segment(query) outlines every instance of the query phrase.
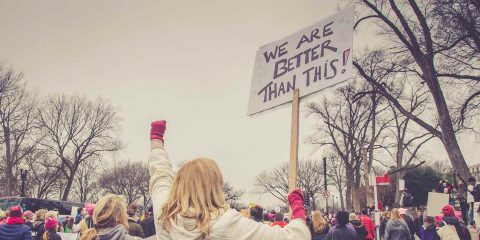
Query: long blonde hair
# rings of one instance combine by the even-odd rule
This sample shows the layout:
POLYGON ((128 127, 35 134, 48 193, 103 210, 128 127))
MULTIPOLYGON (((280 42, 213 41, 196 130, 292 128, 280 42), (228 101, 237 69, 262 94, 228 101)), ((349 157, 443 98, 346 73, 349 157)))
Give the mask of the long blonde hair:
POLYGON ((324 218, 323 219, 322 213, 318 210, 317 210, 313 212, 312 217, 312 224, 313 232, 316 233, 321 233, 325 231, 328 225, 328 224, 324 218))
POLYGON ((35 214, 35 219, 38 220, 45 220, 45 216, 47 212, 47 210, 45 209, 40 209, 36 211, 35 214))
POLYGON ((223 193, 223 178, 218 166, 214 160, 206 158, 200 158, 188 162, 179 170, 172 185, 170 194, 167 201, 162 207, 162 212, 159 218, 163 224, 164 228, 168 233, 172 225, 171 221, 176 222, 178 214, 183 217, 196 219, 196 227, 204 236, 208 235, 210 221, 220 216, 223 212, 225 200, 223 193))
POLYGON ((399 210, 397 208, 393 208, 390 213, 390 220, 400 220, 402 219, 400 215, 399 210))
POLYGON ((97 202, 93 212, 93 222, 96 227, 89 229, 82 234, 81 240, 91 240, 96 239, 97 233, 97 229, 102 229, 114 227, 120 224, 124 226, 128 229, 128 219, 126 205, 123 197, 118 195, 109 194, 103 197, 97 202))

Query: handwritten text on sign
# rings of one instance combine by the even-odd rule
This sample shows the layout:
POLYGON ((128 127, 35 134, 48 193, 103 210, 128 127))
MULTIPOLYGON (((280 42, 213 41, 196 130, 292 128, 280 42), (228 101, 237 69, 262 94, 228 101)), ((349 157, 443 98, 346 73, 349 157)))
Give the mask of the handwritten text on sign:
POLYGON ((300 96, 305 96, 348 79, 352 74, 351 53, 353 38, 353 24, 354 8, 350 7, 334 15, 283 39, 273 42, 262 47, 257 51, 250 94, 248 113, 250 115, 269 109, 288 102, 292 100, 292 93, 294 89, 300 89, 300 96))

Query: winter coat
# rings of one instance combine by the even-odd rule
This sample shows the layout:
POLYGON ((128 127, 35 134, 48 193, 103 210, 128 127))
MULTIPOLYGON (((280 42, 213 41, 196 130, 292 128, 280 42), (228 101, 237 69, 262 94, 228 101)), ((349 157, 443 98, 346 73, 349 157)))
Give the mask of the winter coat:
POLYGON ((97 235, 96 240, 140 240, 140 238, 128 235, 127 233, 127 229, 122 225, 117 225, 116 227, 97 230, 97 235))
POLYGON ((149 217, 143 220, 140 224, 142 227, 145 237, 146 238, 147 238, 156 234, 155 227, 154 219, 153 216, 149 216, 149 217))
POLYGON ((33 223, 29 221, 25 222, 26 227, 27 225, 32 231, 33 229, 33 223))
POLYGON ((365 215, 362 215, 360 218, 360 222, 364 225, 367 232, 367 236, 364 238, 367 240, 371 240, 375 239, 375 224, 373 220, 369 217, 365 215))
POLYGON ((325 238, 325 240, 361 240, 358 236, 356 232, 350 228, 346 226, 340 226, 337 224, 333 229, 332 227, 325 238))
POLYGON ((128 219, 128 231, 129 235, 134 236, 136 236, 142 238, 142 239, 146 237, 145 236, 142 227, 132 219, 128 219))
POLYGON ((402 197, 402 201, 401 202, 403 207, 406 208, 413 207, 413 196, 409 193, 403 193, 402 197))
POLYGON ((421 234, 421 229, 423 229, 423 224, 424 220, 423 219, 423 215, 420 216, 416 218, 415 218, 414 222, 415 230, 415 235, 420 238, 421 234))
MULTIPOLYGON (((62 240, 59 234, 58 234, 54 231, 53 230, 49 233, 47 230, 46 234, 45 232, 44 235, 47 234, 49 234, 48 238, 48 240, 62 240)), ((43 235, 42 238, 43 240, 43 235)))
POLYGON ((0 227, 0 239, 3 240, 32 240, 32 233, 30 228, 24 224, 11 224, 13 225, 7 224, 1 224, 0 227))
POLYGON ((385 234, 384 236, 385 240, 406 240, 411 238, 410 233, 407 225, 404 220, 389 220, 386 225, 385 230, 385 234))
POLYGON ((323 231, 314 232, 313 227, 314 226, 310 225, 310 229, 312 233, 312 240, 323 240, 327 239, 325 238, 328 233, 330 229, 328 225, 327 225, 325 229, 323 229, 323 231))
POLYGON ((363 223, 357 220, 352 220, 354 221, 350 221, 351 225, 354 227, 357 234, 359 238, 360 239, 362 240, 367 239, 368 233, 363 223))
MULTIPOLYGON (((157 239, 162 240, 172 240, 201 239, 202 233, 196 228, 189 230, 196 225, 196 220, 178 215, 176 221, 171 221, 171 227, 167 233, 161 222, 157 217, 161 215, 161 207, 167 201, 173 181, 174 175, 171 163, 161 141, 151 141, 151 149, 148 156, 148 164, 150 176, 150 194, 152 198, 157 234, 157 239)), ((211 220, 209 234, 206 239, 213 240, 225 240, 229 239, 234 240, 260 239, 267 240, 286 240, 311 239, 310 231, 303 221, 299 219, 292 219, 288 225, 283 228, 277 226, 273 227, 242 217, 239 212, 233 209, 229 209, 221 213, 221 216, 211 220)))
POLYGON ((379 233, 381 237, 383 237, 385 233, 385 228, 388 221, 388 219, 384 217, 381 220, 381 222, 379 228, 379 233))
POLYGON ((438 234, 437 233, 436 228, 434 224, 430 225, 425 228, 421 227, 420 230, 420 239, 423 240, 439 240, 440 238, 438 234))
POLYGON ((415 223, 414 222, 412 218, 408 215, 404 215, 404 220, 408 227, 410 234, 411 238, 409 239, 413 240, 415 239, 414 237, 416 229, 415 223))
POLYGON ((35 234, 34 240, 43 240, 43 235, 45 231, 44 225, 44 221, 39 220, 35 220, 33 224, 33 231, 35 234))
POLYGON ((469 231, 468 228, 461 224, 457 218, 449 216, 450 217, 444 217, 443 222, 446 224, 440 228, 437 232, 441 240, 471 240, 471 236, 469 231))
POLYGON ((313 233, 312 236, 312 240, 326 240, 326 237, 327 233, 313 233))

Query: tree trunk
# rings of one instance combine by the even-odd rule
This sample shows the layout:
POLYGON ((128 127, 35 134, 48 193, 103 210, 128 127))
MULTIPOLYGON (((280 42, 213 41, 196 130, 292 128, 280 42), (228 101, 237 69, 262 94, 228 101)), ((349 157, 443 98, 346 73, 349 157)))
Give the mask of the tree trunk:
POLYGON ((426 82, 429 88, 434 100, 436 107, 439 120, 438 120, 442 133, 441 139, 447 153, 449 157, 451 163, 455 171, 461 175, 463 179, 468 179, 471 175, 460 148, 458 144, 450 115, 449 110, 444 97, 443 92, 440 85, 435 73, 434 68, 427 63, 424 72, 426 76, 426 82))
POLYGON ((66 185, 62 195, 62 199, 60 200, 66 201, 68 200, 69 194, 71 190, 72 185, 74 180, 74 176, 76 176, 72 173, 70 173, 70 175, 67 179, 66 185))
POLYGON ((353 186, 352 189, 352 209, 348 209, 350 210, 354 210, 351 212, 356 212, 360 210, 360 206, 359 191, 359 187, 357 186, 353 186))
POLYGON ((353 171, 349 170, 349 168, 345 166, 347 175, 347 180, 346 185, 347 183, 346 190, 346 208, 349 210, 351 210, 353 206, 352 201, 353 199, 352 188, 354 184, 354 180, 353 171))
POLYGON ((344 198, 343 191, 341 189, 343 188, 340 188, 339 194, 339 198, 341 209, 344 209, 345 208, 344 203, 344 198))
POLYGON ((365 191, 367 198, 367 206, 373 206, 375 205, 374 200, 374 194, 373 189, 370 185, 369 182, 369 178, 373 162, 373 153, 374 153, 373 149, 376 139, 376 115, 377 101, 376 90, 372 84, 373 89, 373 93, 371 96, 372 105, 371 114, 371 138, 369 143, 368 152, 368 156, 365 156, 365 161, 367 161, 366 167, 365 178, 365 191))
POLYGON ((7 127, 3 127, 3 132, 5 144, 5 155, 6 167, 5 171, 6 183, 6 196, 12 196, 16 195, 17 186, 16 181, 13 170, 14 166, 14 164, 12 160, 11 149, 10 129, 7 127))

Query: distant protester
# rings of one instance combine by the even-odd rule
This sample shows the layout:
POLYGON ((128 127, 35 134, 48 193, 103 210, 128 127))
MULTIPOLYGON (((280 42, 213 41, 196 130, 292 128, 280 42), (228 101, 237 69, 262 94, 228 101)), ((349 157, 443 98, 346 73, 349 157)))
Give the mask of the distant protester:
POLYGON ((4 211, 0 209, 0 224, 4 224, 6 219, 5 214, 5 212, 4 211))
POLYGON ((136 210, 132 208, 131 209, 127 209, 128 219, 128 231, 129 235, 138 237, 143 238, 145 237, 142 227, 134 220, 136 210))
POLYGON ((261 206, 257 205, 256 205, 250 209, 250 215, 251 219, 252 219, 257 222, 263 222, 263 208, 261 206))
POLYGON ((32 230, 33 230, 33 215, 34 215, 32 211, 28 210, 24 212, 25 224, 26 225, 32 230))
POLYGON ((30 227, 26 226, 24 221, 22 208, 19 206, 12 206, 10 209, 10 213, 8 218, 6 220, 5 224, 0 224, 0 240, 32 240, 32 233, 30 227))
POLYGON ((392 240, 406 240, 410 239, 411 235, 410 234, 409 229, 406 223, 401 217, 398 209, 397 208, 393 208, 390 213, 390 218, 386 224, 384 236, 385 239, 392 240))
POLYGON ((83 219, 84 209, 83 207, 79 207, 77 210, 77 213, 75 217, 75 221, 74 224, 79 224, 82 219, 83 219))
POLYGON ((428 216, 425 218, 425 222, 424 224, 420 229, 420 240, 439 240, 440 238, 437 233, 436 226, 436 222, 434 218, 435 217, 428 216))
POLYGON ((342 239, 356 240, 360 240, 355 230, 348 227, 347 228, 347 224, 349 221, 349 212, 343 211, 339 211, 336 215, 337 223, 335 227, 330 229, 325 239, 327 240, 334 239, 342 239))
POLYGON ((149 216, 144 219, 141 223, 142 228, 145 236, 145 238, 147 238, 156 234, 154 219, 153 211, 153 207, 149 207, 148 211, 149 215, 149 216))
POLYGON ((283 220, 283 214, 279 212, 274 215, 274 221, 269 225, 272 226, 278 226, 282 227, 282 228, 286 226, 288 224, 284 221, 283 220))
POLYGON ((61 237, 58 235, 56 230, 58 226, 58 220, 54 218, 48 217, 45 220, 45 232, 43 235, 43 240, 61 240, 61 237))
POLYGON ((369 212, 367 208, 363 208, 361 212, 361 216, 360 216, 359 220, 364 226, 367 233, 367 236, 363 239, 367 240, 371 240, 375 239, 375 224, 368 214, 368 212, 369 212))
POLYGON ((126 205, 123 197, 116 195, 110 194, 101 198, 97 203, 93 211, 93 218, 94 228, 87 229, 81 236, 80 240, 139 240, 140 238, 128 235, 128 219, 126 205))
POLYGON ((148 157, 148 164, 150 175, 150 193, 155 213, 161 213, 156 224, 157 238, 162 239, 232 239, 293 240, 310 239, 310 233, 305 221, 304 195, 300 189, 293 190, 287 197, 291 210, 290 223, 283 228, 270 226, 260 222, 263 216, 261 211, 249 212, 255 214, 255 220, 244 218, 234 209, 225 209, 225 200, 223 190, 223 177, 218 166, 214 160, 206 158, 200 158, 186 162, 175 174, 164 146, 164 134, 166 127, 166 121, 156 121, 151 124, 150 139, 151 148, 148 157))
POLYGON ((63 224, 62 226, 61 224, 58 220, 58 212, 56 211, 48 211, 45 215, 45 222, 47 218, 53 218, 57 220, 56 231, 59 232, 64 232, 63 224))
POLYGON ((364 225, 360 220, 359 222, 357 215, 354 213, 350 213, 349 217, 349 221, 354 228, 359 238, 360 239, 362 240, 367 239, 368 233, 364 225))
POLYGON ((471 236, 469 231, 467 227, 461 224, 459 220, 455 215, 455 209, 450 205, 445 205, 442 209, 444 226, 440 227, 437 232, 441 240, 471 240, 471 236))
POLYGON ((33 231, 35 235, 35 240, 43 240, 43 235, 45 231, 45 216, 47 212, 48 211, 44 209, 40 209, 35 212, 35 219, 33 223, 33 231))
POLYGON ((324 240, 330 228, 328 223, 325 219, 320 211, 317 210, 312 213, 312 221, 311 228, 312 236, 312 240, 324 240))

